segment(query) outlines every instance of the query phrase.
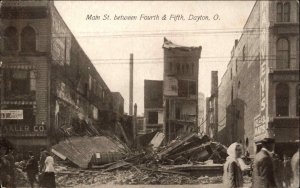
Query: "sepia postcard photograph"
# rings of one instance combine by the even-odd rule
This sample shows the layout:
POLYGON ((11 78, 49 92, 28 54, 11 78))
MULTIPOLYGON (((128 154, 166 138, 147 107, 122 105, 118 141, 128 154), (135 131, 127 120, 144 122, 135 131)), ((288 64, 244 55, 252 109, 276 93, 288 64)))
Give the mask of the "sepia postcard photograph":
POLYGON ((170 188, 299 188, 299 105, 300 98, 299 63, 299 0, 259 0, 141 1, 15 0, 0 0, 0 188, 94 188, 98 187, 137 188, 159 187, 170 188))

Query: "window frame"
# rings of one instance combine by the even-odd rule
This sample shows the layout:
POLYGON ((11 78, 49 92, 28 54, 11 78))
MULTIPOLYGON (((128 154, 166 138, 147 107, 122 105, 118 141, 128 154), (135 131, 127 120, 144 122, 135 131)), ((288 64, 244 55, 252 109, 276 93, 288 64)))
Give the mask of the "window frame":
POLYGON ((289 69, 290 67, 290 40, 289 42, 288 38, 284 37, 281 37, 277 39, 276 46, 276 69, 285 69, 285 68, 289 69), (285 66, 284 67, 282 61, 286 59, 279 59, 279 52, 287 52, 287 65, 285 66), (287 43, 287 49, 279 49, 279 43, 281 40, 285 40, 287 43), (279 65, 280 60, 281 62, 279 65))
POLYGON ((290 103, 290 88, 288 84, 286 83, 281 82, 277 84, 275 88, 275 113, 276 117, 288 117, 290 113, 289 105, 290 103))
POLYGON ((21 36, 21 52, 24 53, 35 53, 37 50, 37 34, 36 30, 32 27, 28 25, 22 29, 20 36, 21 36), (31 30, 32 32, 29 31, 31 30), (29 33, 24 33, 27 32, 29 33))
POLYGON ((3 48, 4 46, 4 51, 9 52, 11 52, 18 51, 19 47, 19 36, 17 28, 13 26, 7 26, 9 27, 5 28, 3 35, 4 37, 4 41, 3 48), (16 36, 11 35, 10 37, 9 29, 13 29, 15 33, 13 34, 16 36), (15 47, 11 48, 11 46, 12 45, 15 47), (14 41, 11 40, 13 39, 14 41))

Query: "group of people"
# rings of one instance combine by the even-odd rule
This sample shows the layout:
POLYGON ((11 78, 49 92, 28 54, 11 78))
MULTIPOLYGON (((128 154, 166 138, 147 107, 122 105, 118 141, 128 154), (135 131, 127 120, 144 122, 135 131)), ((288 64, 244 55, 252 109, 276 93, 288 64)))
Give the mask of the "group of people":
MULTIPOLYGON (((31 187, 33 188, 36 183, 39 187, 54 188, 56 187, 55 181, 54 166, 54 159, 46 149, 41 149, 39 162, 33 153, 33 152, 29 151, 27 156, 25 160, 18 164, 24 164, 19 166, 27 175, 27 179, 31 187)), ((1 148, 0 159, 0 187, 3 186, 3 187, 12 188, 16 187, 15 182, 15 174, 16 168, 14 154, 14 149, 6 149, 6 153, 3 148, 1 148)))
POLYGON ((227 150, 228 156, 224 165, 224 169, 223 180, 224 187, 231 188, 235 188, 244 187, 243 175, 243 171, 252 167, 252 188, 272 188, 299 187, 299 148, 290 161, 285 155, 283 163, 280 161, 278 157, 274 152, 275 140, 271 138, 265 138, 259 143, 261 147, 257 152, 254 158, 253 165, 251 166, 246 165, 241 158, 243 153, 242 145, 236 142, 230 145, 227 150))

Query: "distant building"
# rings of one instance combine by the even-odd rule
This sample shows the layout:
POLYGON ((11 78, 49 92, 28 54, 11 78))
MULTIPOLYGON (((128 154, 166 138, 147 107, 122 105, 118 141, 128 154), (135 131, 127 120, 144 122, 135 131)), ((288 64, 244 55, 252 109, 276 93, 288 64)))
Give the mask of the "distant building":
POLYGON ((239 40, 236 40, 232 50, 231 59, 228 65, 225 74, 222 76, 218 91, 218 122, 217 139, 221 142, 227 145, 237 141, 242 143, 247 151, 254 155, 256 149, 255 143, 265 137, 273 137, 276 141, 275 152, 282 156, 284 153, 290 156, 297 150, 297 145, 294 141, 299 140, 299 2, 295 1, 257 1, 252 10, 244 27, 244 31, 239 40))
POLYGON ((144 83, 144 107, 145 127, 145 131, 146 133, 151 132, 157 130, 161 130, 162 132, 163 126, 163 81, 153 80, 145 80, 144 83))
POLYGON ((77 134, 82 134, 82 127, 81 123, 88 125, 93 125, 98 128, 102 128, 106 126, 111 126, 112 100, 112 96, 110 90, 94 67, 91 61, 83 50, 55 7, 53 1, 20 1, 16 2, 3 0, 0 4, 0 52, 2 64, 1 71, 1 130, 0 135, 10 141, 16 148, 21 150, 36 149, 39 147, 49 146, 56 143, 71 131, 77 134))
POLYGON ((205 114, 205 103, 206 105, 204 93, 200 92, 198 94, 198 128, 199 128, 198 132, 201 134, 205 134, 205 132, 206 124, 204 123, 206 119, 205 114))
POLYGON ((211 96, 206 99, 206 128, 205 133, 215 140, 217 139, 218 131, 218 123, 219 125, 218 118, 218 71, 212 71, 211 74, 211 96))
POLYGON ((173 43, 165 38, 163 46, 164 54, 164 78, 163 82, 164 86, 164 106, 165 112, 164 127, 164 131, 167 141, 170 141, 179 136, 183 136, 192 132, 197 132, 198 126, 198 77, 199 61, 202 47, 189 47, 177 45, 173 43))

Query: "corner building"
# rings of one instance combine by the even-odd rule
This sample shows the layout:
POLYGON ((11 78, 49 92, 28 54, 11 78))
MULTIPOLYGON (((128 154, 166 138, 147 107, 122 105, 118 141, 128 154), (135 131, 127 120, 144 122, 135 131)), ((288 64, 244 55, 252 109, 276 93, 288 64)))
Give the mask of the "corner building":
POLYGON ((295 141, 299 139, 299 4, 295 1, 257 1, 254 6, 249 16, 240 39, 236 40, 231 55, 231 59, 227 66, 227 69, 221 80, 218 90, 218 123, 217 140, 227 145, 237 141, 243 143, 245 150, 250 152, 250 154, 255 154, 256 148, 255 143, 265 137, 273 137, 276 141, 276 152, 281 155, 286 154, 290 156, 296 151, 297 147, 295 141))
POLYGON ((0 57, 2 62, 1 71, 1 109, 2 113, 1 120, 1 137, 9 140, 19 150, 37 149, 42 146, 47 147, 56 143, 67 135, 70 131, 76 135, 80 133, 80 127, 85 126, 94 126, 98 128, 106 128, 112 120, 108 118, 112 112, 112 97, 109 89, 65 23, 54 5, 53 1, 2 1, 0 5, 0 25, 1 38, 0 45, 0 57))

